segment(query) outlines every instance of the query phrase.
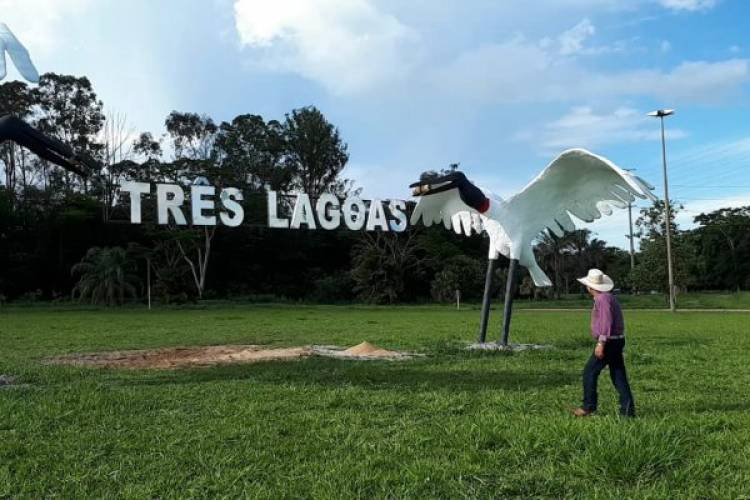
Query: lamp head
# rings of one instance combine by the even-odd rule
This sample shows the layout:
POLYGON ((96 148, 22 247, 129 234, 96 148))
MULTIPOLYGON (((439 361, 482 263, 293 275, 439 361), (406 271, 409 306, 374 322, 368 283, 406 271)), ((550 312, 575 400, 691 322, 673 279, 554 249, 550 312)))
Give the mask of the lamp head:
POLYGON ((659 110, 653 111, 648 113, 648 116, 657 117, 663 117, 673 115, 675 111, 674 109, 661 109, 659 110))

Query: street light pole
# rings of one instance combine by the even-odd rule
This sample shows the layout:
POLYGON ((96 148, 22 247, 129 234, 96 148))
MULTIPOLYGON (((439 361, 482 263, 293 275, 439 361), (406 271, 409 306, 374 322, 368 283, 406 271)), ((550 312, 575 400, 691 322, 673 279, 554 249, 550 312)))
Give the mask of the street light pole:
MULTIPOLYGON (((626 236, 629 238, 630 256, 630 265, 631 271, 635 268, 634 245, 633 227, 632 218, 632 201, 628 201, 628 206, 629 233, 630 234, 626 236)), ((627 171, 631 171, 636 170, 628 168, 627 171)))
POLYGON ((630 253, 630 265, 632 271, 635 267, 634 248, 633 236, 632 213, 632 202, 628 203, 629 227, 629 231, 630 253))
POLYGON ((668 188, 668 181, 665 140, 664 117, 674 114, 674 110, 667 109, 665 110, 658 110, 647 114, 648 116, 660 117, 661 129, 663 167, 665 212, 666 222, 665 220, 668 275, 669 299, 670 311, 674 313, 676 308, 675 301, 675 296, 671 247, 671 217, 670 202, 668 188))

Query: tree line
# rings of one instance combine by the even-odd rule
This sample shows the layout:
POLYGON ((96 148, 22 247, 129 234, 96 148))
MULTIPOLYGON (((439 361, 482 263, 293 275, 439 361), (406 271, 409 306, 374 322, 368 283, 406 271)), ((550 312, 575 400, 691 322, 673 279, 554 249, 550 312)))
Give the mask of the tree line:
MULTIPOLYGON (((0 144, 0 301, 75 299, 108 304, 147 300, 170 303, 212 298, 244 297, 253 300, 306 300, 324 302, 363 301, 377 303, 455 300, 457 290, 464 300, 479 300, 485 281, 487 242, 484 236, 459 237, 441 228, 410 227, 405 233, 341 231, 285 231, 266 228, 266 191, 305 192, 313 199, 324 192, 343 197, 359 190, 342 174, 350 155, 339 130, 314 106, 292 110, 280 119, 267 119, 255 114, 242 114, 221 123, 198 113, 172 111, 165 119, 165 132, 161 135, 130 129, 125 115, 106 111, 87 78, 49 73, 33 88, 19 81, 0 84, 0 115, 13 115, 98 161, 101 167, 86 177, 65 171, 9 142, 0 144), (204 181, 218 187, 239 187, 243 192, 246 222, 238 228, 157 225, 150 199, 144 199, 143 224, 129 225, 127 208, 117 189, 126 180, 188 184, 204 181)), ((521 279, 518 295, 531 299, 554 298, 583 291, 575 279, 592 267, 600 267, 613 277, 622 290, 643 293, 666 290, 666 278, 663 204, 659 202, 642 210, 636 222, 641 247, 632 270, 628 253, 592 236, 587 229, 576 230, 561 237, 541 235, 535 248, 540 264, 556 285, 550 289, 536 289, 528 276, 521 279)), ((697 228, 683 231, 676 226, 673 218, 676 283, 682 289, 741 290, 750 286, 750 207, 722 209, 696 217, 697 228)), ((493 278, 493 294, 501 295, 507 264, 503 259, 493 278)))

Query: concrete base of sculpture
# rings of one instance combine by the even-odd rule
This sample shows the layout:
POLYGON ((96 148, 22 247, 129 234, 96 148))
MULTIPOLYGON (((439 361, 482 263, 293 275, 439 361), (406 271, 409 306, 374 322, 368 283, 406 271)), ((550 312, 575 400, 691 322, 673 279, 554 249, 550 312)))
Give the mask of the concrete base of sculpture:
POLYGON ((530 344, 513 344, 503 345, 493 342, 488 343, 472 343, 467 346, 467 350, 482 351, 493 351, 516 352, 535 350, 545 350, 554 348, 550 345, 530 344))

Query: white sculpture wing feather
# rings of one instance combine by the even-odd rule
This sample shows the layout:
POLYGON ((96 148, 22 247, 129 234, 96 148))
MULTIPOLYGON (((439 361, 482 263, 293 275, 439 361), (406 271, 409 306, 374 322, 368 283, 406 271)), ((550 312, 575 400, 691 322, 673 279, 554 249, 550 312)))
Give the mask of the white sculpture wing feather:
MULTIPOLYGON (((5 53, 5 45, 3 41, 2 37, 0 37, 0 81, 4 79, 7 74, 6 66, 5 53)), ((3 25, 0 25, 0 30, 2 29, 3 25)))
POLYGON ((657 199, 650 190, 654 188, 638 177, 618 167, 609 160, 582 149, 572 149, 563 152, 543 170, 540 174, 519 193, 508 200, 508 210, 514 217, 514 225, 524 233, 533 237, 548 228, 558 236, 562 235, 564 230, 573 230, 575 226, 570 216, 571 214, 588 223, 612 212, 611 207, 624 208, 637 197, 642 198, 657 199))
POLYGON ((481 232, 481 223, 477 212, 462 202, 457 189, 451 189, 442 192, 420 197, 411 216, 411 225, 416 224, 421 218, 425 226, 430 226, 435 223, 442 222, 446 229, 452 229, 458 234, 472 235, 472 231, 481 232))
POLYGON ((39 76, 37 71, 32 62, 29 54, 27 50, 13 34, 5 24, 0 23, 0 80, 4 78, 6 74, 5 51, 7 51, 13 63, 21 75, 28 81, 34 83, 38 82, 39 76))

